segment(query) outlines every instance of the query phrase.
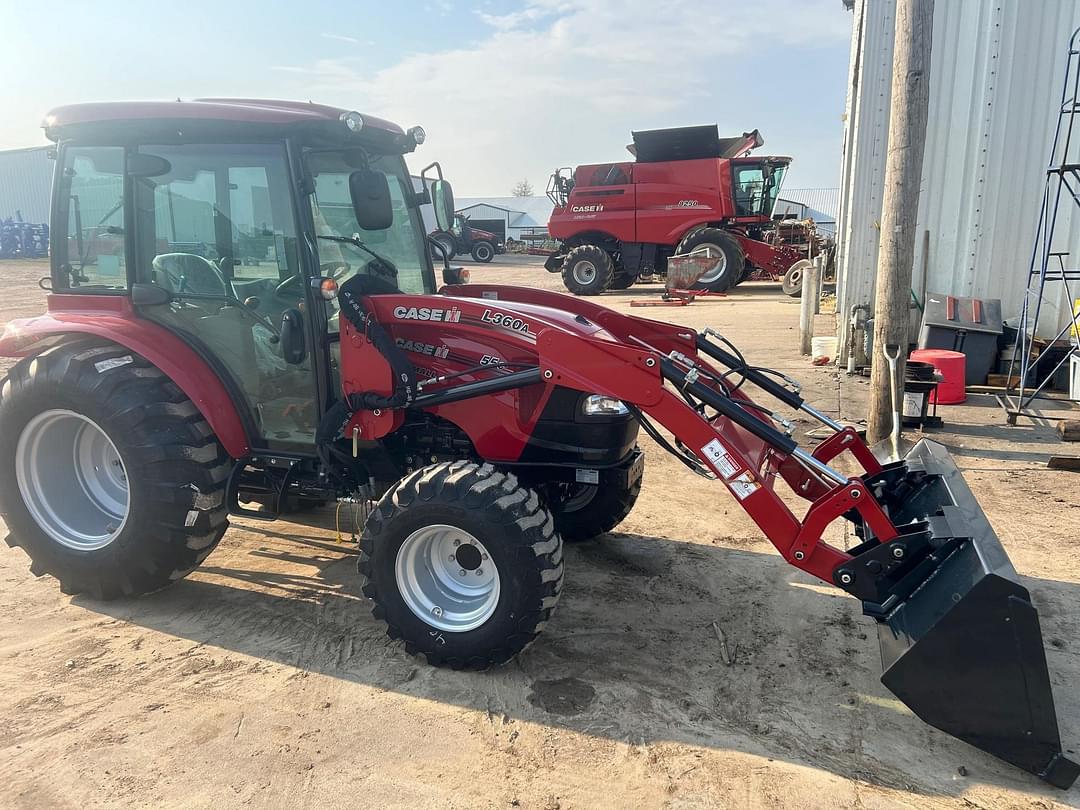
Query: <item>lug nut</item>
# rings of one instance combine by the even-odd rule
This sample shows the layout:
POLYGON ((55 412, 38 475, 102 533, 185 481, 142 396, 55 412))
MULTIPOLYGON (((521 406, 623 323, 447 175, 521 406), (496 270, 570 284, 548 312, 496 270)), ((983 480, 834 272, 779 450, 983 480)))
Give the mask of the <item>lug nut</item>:
POLYGON ((463 568, 459 570, 459 575, 462 576, 466 576, 467 573, 465 569, 463 568))
POLYGON ((441 617, 443 614, 443 609, 438 606, 434 606, 431 610, 432 615, 436 617, 441 617))
POLYGON ((452 562, 456 560, 456 555, 452 554, 450 555, 449 556, 449 560, 452 562))
POLYGON ((488 560, 488 555, 486 554, 482 554, 482 559, 484 560, 488 560))
POLYGON ((477 570, 476 568, 476 573, 478 576, 482 576, 483 574, 483 570, 482 568, 478 568, 477 570))
POLYGON ((461 545, 461 541, 459 539, 455 539, 452 544, 456 547, 461 545))

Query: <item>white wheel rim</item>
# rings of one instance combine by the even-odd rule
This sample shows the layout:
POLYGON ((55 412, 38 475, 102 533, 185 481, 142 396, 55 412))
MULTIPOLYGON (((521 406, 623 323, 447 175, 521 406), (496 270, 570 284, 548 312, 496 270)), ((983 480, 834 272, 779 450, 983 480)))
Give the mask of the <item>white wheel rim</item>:
POLYGON ((24 427, 17 443, 15 461, 17 483, 25 506, 43 532, 62 545, 80 551, 98 550, 112 543, 124 528, 130 509, 127 475, 120 455, 110 438, 95 422, 83 415, 70 410, 52 409, 37 415, 24 427))
POLYGON ((583 260, 576 263, 573 269, 573 277, 580 285, 588 285, 592 283, 596 277, 596 267, 591 261, 583 260))
POLYGON ((727 259, 726 253, 717 245, 712 243, 702 243, 691 250, 689 255, 696 256, 703 256, 711 259, 715 258, 719 258, 720 262, 714 269, 700 277, 697 283, 701 283, 706 284, 714 282, 722 278, 726 271, 727 259))
POLYGON ((438 630, 453 632, 466 632, 480 627, 494 614, 500 596, 500 579, 498 571, 487 549, 470 533, 451 525, 433 524, 416 530, 405 539, 398 552, 395 563, 396 584, 404 602, 417 617, 438 630))

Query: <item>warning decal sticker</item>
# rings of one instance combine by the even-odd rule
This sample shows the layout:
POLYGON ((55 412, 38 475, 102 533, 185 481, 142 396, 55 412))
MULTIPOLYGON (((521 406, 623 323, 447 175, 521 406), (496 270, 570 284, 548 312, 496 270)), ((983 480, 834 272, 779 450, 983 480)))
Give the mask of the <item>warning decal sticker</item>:
POLYGON ((742 469, 741 465, 726 451, 717 439, 714 439, 701 448, 703 454, 725 481, 738 474, 742 469))

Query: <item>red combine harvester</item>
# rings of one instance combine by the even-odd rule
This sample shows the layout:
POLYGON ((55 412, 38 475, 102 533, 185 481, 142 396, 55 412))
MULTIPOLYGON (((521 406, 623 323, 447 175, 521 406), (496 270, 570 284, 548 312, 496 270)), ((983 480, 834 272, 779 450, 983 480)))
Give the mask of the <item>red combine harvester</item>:
POLYGON ((758 269, 771 278, 779 278, 806 253, 776 240, 767 242, 767 233, 773 229, 772 212, 790 157, 747 157, 748 153, 764 143, 757 130, 732 138, 719 138, 716 125, 635 132, 629 149, 636 159, 632 162, 583 165, 572 171, 560 168, 552 175, 546 192, 555 206, 547 228, 551 236, 561 241, 561 249, 544 263, 549 272, 560 272, 568 289, 576 295, 596 295, 608 289, 628 289, 640 276, 664 275, 668 256, 691 253, 722 259, 715 271, 699 280, 695 288, 721 293, 750 277, 758 269))
POLYGON ((360 543, 358 585, 391 636, 435 665, 479 670, 508 660, 536 639, 560 601, 564 540, 587 540, 616 526, 634 506, 644 473, 639 428, 698 475, 730 493, 791 565, 857 598, 877 625, 887 688, 927 722, 1063 788, 1074 782, 1079 768, 1063 755, 1037 612, 992 529, 944 447, 922 440, 904 460, 881 464, 855 432, 810 407, 787 377, 753 364, 719 334, 626 315, 578 298, 526 288, 461 284, 446 260, 439 290, 419 207, 430 200, 441 228, 452 221, 453 195, 437 163, 424 169, 424 191, 415 192, 403 157, 424 140, 424 133, 351 111, 307 103, 214 99, 188 102, 89 104, 58 108, 46 120, 46 134, 58 144, 52 219, 55 233, 47 314, 6 325, 0 355, 20 358, 0 385, 0 507, 13 544, 30 555, 32 573, 55 576, 64 592, 106 599, 150 593, 186 576, 214 550, 233 515, 273 520, 296 504, 331 500, 371 505, 360 543), (783 418, 747 395, 750 387, 827 425, 833 434, 811 452, 798 447, 783 418), (849 521, 861 542, 847 551, 827 544, 822 534, 833 521, 849 521), (782 485, 808 503, 801 519, 776 490, 782 485), (846 450, 862 471, 849 477, 830 463, 846 450), (198 254, 175 249, 185 242, 202 246, 198 254))

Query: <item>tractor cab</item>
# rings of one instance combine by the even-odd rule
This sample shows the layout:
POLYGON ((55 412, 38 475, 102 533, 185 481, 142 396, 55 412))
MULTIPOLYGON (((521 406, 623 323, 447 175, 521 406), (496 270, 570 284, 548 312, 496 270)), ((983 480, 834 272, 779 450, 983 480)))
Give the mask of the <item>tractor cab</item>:
MULTIPOLYGON (((188 102, 76 105, 55 110, 46 121, 47 134, 58 143, 53 219, 57 240, 52 254, 50 312, 61 313, 130 302, 138 316, 165 327, 214 365, 238 401, 248 436, 267 449, 303 451, 313 446, 320 410, 340 390, 337 288, 354 276, 366 275, 388 292, 434 293, 437 283, 419 210, 431 192, 416 192, 403 158, 424 139, 419 127, 405 132, 393 124, 353 112, 310 104, 219 99, 188 102)), ((450 194, 442 177, 434 181, 439 193, 450 194)), ((445 216, 453 202, 439 206, 445 216)))

